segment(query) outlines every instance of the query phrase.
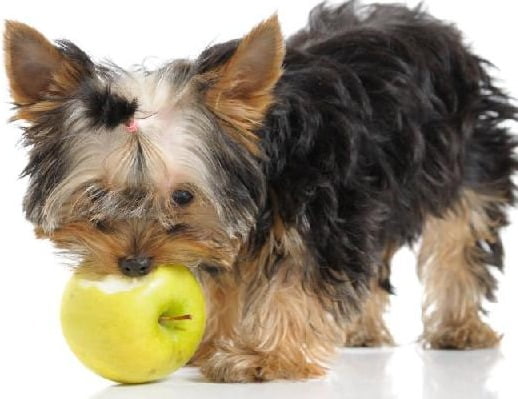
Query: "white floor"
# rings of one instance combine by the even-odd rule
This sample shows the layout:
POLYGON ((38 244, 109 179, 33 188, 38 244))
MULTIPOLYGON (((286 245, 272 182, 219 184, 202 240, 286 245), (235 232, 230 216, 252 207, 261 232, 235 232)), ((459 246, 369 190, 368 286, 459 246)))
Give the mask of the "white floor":
POLYGON ((352 398, 371 399, 405 398, 420 399, 505 399, 518 398, 517 384, 518 374, 514 358, 508 359, 502 354, 503 350, 488 350, 464 352, 436 351, 424 351, 414 344, 391 349, 344 349, 327 377, 323 379, 304 382, 280 382, 249 384, 218 384, 206 382, 196 368, 185 368, 178 371, 168 379, 159 383, 131 386, 111 386, 95 394, 91 399, 110 399, 217 398, 318 399, 352 398))

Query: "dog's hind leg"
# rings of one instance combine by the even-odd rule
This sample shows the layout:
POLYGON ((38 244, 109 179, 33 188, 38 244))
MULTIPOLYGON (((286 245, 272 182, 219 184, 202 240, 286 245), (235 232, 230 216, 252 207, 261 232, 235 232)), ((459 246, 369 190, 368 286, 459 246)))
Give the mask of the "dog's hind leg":
POLYGON ((507 202, 505 196, 491 195, 465 189, 456 205, 441 217, 430 217, 425 223, 421 247, 418 260, 418 271, 425 288, 423 311, 424 332, 422 337, 427 347, 437 349, 472 349, 494 347, 500 342, 500 335, 495 332, 482 319, 483 311, 481 302, 485 298, 493 300, 497 283, 490 269, 490 265, 501 269, 503 252, 498 230, 507 223, 504 208, 507 202))

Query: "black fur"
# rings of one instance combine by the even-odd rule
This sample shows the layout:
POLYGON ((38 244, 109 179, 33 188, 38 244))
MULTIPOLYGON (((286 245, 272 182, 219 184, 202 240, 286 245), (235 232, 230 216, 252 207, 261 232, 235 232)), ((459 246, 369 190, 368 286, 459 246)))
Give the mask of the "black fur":
MULTIPOLYGON (((354 302, 354 296, 367 286, 385 246, 413 243, 420 233, 426 215, 440 216, 454 204, 463 188, 501 196, 506 204, 514 202, 512 176, 517 164, 513 153, 516 143, 503 121, 518 119, 518 111, 508 96, 495 86, 489 74, 490 64, 471 53, 454 27, 435 20, 420 9, 410 10, 404 7, 375 5, 356 13, 354 1, 337 7, 319 5, 311 14, 309 26, 288 40, 283 75, 275 89, 276 100, 259 133, 267 160, 262 163, 270 193, 249 240, 253 253, 262 246, 273 224, 274 203, 286 225, 296 227, 303 235, 315 262, 308 262, 307 276, 319 293, 326 293, 340 304, 354 302)), ((228 60, 239 42, 233 41, 207 49, 200 58, 200 71, 208 70, 228 60)), ((485 257, 490 264, 501 265, 502 247, 496 244, 485 257)), ((505 213, 495 204, 493 219, 505 224, 505 213)), ((494 280, 487 280, 489 298, 494 287, 494 280)), ((391 291, 390 280, 379 282, 387 291, 391 291)))
POLYGON ((30 177, 30 182, 28 190, 24 198, 23 209, 26 215, 27 219, 33 223, 40 224, 42 221, 42 208, 45 200, 66 175, 68 169, 67 158, 67 145, 66 141, 62 140, 63 134, 62 130, 55 128, 63 125, 63 114, 62 110, 58 109, 51 112, 47 112, 39 118, 38 123, 24 129, 24 145, 31 147, 28 163, 21 174, 21 177, 30 177), (48 134, 45 140, 38 140, 37 136, 42 130, 48 134))
MULTIPOLYGON (((295 35, 288 43, 283 75, 276 89, 276 102, 259 134, 269 159, 265 166, 270 187, 275 192, 283 220, 305 232, 308 245, 312 248, 318 269, 312 271, 320 288, 340 298, 347 294, 348 284, 364 286, 385 245, 411 243, 419 236, 426 215, 441 215, 456 201, 462 188, 501 195, 508 204, 514 201, 511 176, 517 165, 513 153, 516 143, 502 122, 518 118, 518 110, 501 90, 494 86, 488 72, 489 64, 471 53, 464 45, 457 30, 434 19, 421 11, 395 6, 372 6, 362 19, 352 12, 355 5, 352 1, 334 9, 321 5, 312 12, 309 27, 295 35)), ((504 213, 500 212, 501 224, 505 223, 504 213)), ((271 218, 261 222, 271 224, 271 218)))
MULTIPOLYGON (((56 186, 64 177, 67 171, 67 143, 65 139, 66 133, 63 128, 68 112, 68 104, 56 92, 45 97, 49 100, 60 100, 64 105, 52 110, 42 113, 34 123, 23 128, 23 144, 30 148, 28 163, 21 174, 21 177, 30 176, 29 188, 24 199, 23 207, 27 217, 33 223, 41 223, 42 204, 56 186)), ((93 78, 95 66, 88 56, 74 44, 65 40, 61 40, 56 43, 59 51, 79 66, 85 79, 93 78)), ((26 106, 16 104, 17 109, 26 106)))
POLYGON ((123 123, 129 120, 134 114, 137 109, 138 105, 137 99, 129 100, 111 92, 109 86, 106 86, 102 89, 98 89, 87 84, 85 84, 81 90, 81 94, 87 110, 87 116, 92 120, 94 125, 104 126, 109 129, 113 129, 123 123))
POLYGON ((103 126, 109 129, 113 129, 133 116, 138 106, 137 98, 129 100, 111 92, 109 84, 100 87, 95 78, 97 73, 104 76, 105 79, 109 81, 113 78, 112 74, 118 72, 118 68, 111 72, 107 67, 97 66, 93 63, 88 55, 72 43, 65 40, 61 40, 56 42, 59 49, 69 60, 81 66, 83 74, 82 79, 82 83, 76 93, 71 93, 71 98, 80 98, 84 102, 86 110, 86 114, 91 120, 93 126, 103 126))

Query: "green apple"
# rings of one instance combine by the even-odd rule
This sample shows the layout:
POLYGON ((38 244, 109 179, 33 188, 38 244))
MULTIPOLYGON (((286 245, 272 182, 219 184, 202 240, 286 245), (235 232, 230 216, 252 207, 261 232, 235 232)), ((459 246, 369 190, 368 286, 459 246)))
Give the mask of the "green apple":
POLYGON ((193 355, 203 335, 205 324, 205 305, 201 287, 189 269, 182 265, 162 265, 144 277, 134 278, 119 276, 109 276, 102 278, 76 274, 70 280, 65 290, 62 302, 61 319, 64 336, 75 355, 88 367, 105 378, 124 383, 139 383, 153 381, 164 377, 185 364, 193 355))

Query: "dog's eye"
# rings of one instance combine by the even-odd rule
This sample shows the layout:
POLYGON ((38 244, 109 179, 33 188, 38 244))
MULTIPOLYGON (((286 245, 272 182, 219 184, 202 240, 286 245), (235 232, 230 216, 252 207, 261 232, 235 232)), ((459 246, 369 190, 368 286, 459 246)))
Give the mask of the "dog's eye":
POLYGON ((173 203, 179 206, 184 206, 190 203, 193 199, 193 195, 190 191, 184 190, 175 190, 172 194, 171 200, 172 198, 173 203))
POLYGON ((206 272, 213 277, 214 277, 220 274, 223 270, 221 267, 219 267, 216 265, 205 263, 201 263, 199 266, 201 270, 206 272))

